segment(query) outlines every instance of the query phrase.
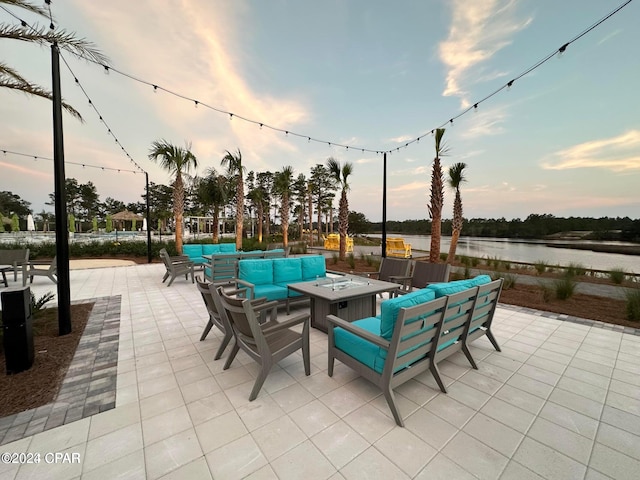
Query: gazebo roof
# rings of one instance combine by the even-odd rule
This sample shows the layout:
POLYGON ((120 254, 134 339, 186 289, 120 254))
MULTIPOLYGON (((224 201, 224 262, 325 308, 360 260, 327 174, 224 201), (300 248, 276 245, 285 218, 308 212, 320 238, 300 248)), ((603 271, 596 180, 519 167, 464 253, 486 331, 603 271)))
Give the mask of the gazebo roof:
POLYGON ((140 215, 134 213, 127 210, 125 210, 112 215, 112 220, 123 221, 131 221, 135 220, 138 221, 142 221, 143 217, 140 215))

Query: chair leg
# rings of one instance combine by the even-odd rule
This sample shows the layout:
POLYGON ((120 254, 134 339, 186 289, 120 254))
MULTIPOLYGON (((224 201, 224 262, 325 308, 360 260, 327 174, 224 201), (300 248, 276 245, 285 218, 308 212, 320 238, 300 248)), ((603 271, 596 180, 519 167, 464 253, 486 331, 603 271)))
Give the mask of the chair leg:
POLYGON ((214 360, 218 360, 222 355, 227 346, 232 338, 233 338, 233 335, 229 332, 230 333, 225 333, 225 335, 220 346, 219 347, 214 358, 214 360))
POLYGON ((487 337, 490 341, 494 347, 498 352, 501 352, 501 350, 495 338, 490 329, 487 329, 486 332, 487 337))
POLYGON ((303 339, 302 349, 304 366, 305 370, 305 375, 308 376, 310 375, 310 369, 309 334, 309 319, 305 322, 302 334, 303 336, 302 341, 303 339))
POLYGON ((383 389, 383 393, 390 409, 392 413, 397 425, 404 428, 404 423, 395 403, 395 397, 391 387, 385 386, 383 389))
POLYGON ((432 361, 430 365, 430 370, 439 387, 443 393, 447 393, 446 387, 445 386, 441 379, 439 371, 436 364, 432 361))
POLYGON ((462 350, 467 359, 473 368, 473 369, 477 370, 478 368, 474 360, 468 347, 465 340, 462 345, 462 350))
POLYGON ((167 283, 167 287, 171 286, 172 283, 175 279, 175 275, 172 275, 170 279, 168 285, 167 283))
POLYGON ((169 276, 169 272, 166 272, 163 278, 162 283, 164 283, 167 279, 169 276))
POLYGON ((232 349, 232 350, 224 365, 223 370, 227 370, 231 365, 237 354, 239 350, 239 346, 235 342, 232 349))
POLYGON ((202 341, 204 341, 213 326, 213 322, 210 320, 209 320, 199 340, 202 341))
POLYGON ((271 368, 271 362, 262 365, 262 368, 254 384, 253 388, 249 397, 249 401, 253 401, 258 395, 266 379, 271 368))

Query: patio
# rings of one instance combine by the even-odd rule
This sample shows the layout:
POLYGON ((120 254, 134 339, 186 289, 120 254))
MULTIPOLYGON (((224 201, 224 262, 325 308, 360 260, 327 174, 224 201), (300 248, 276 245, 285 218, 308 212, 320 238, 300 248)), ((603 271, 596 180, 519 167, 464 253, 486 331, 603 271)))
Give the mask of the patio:
MULTIPOLYGON (((339 362, 333 378, 327 377, 326 334, 311 329, 311 376, 306 378, 299 353, 280 363, 271 373, 255 402, 247 401, 258 368, 241 352, 230 370, 222 371, 224 360, 212 361, 221 336, 214 328, 204 342, 198 341, 208 315, 196 286, 179 277, 169 289, 161 281, 164 271, 162 264, 71 270, 71 300, 100 299, 89 344, 74 361, 94 372, 77 375, 87 380, 80 396, 72 387, 55 405, 0 420, 2 452, 41 453, 41 464, 0 464, 0 478, 94 479, 114 478, 275 479, 473 479, 636 479, 640 466, 640 338, 637 331, 552 318, 546 314, 509 307, 498 308, 493 328, 503 352, 496 352, 483 336, 471 349, 480 369, 474 372, 460 353, 439 364, 450 393, 442 395, 428 372, 395 390, 407 428, 397 428, 381 392, 339 362), (78 453, 79 463, 46 463, 46 452, 78 453), (97 365, 114 378, 96 376, 97 365)), ((31 288, 37 297, 56 288, 45 278, 36 278, 31 288)))

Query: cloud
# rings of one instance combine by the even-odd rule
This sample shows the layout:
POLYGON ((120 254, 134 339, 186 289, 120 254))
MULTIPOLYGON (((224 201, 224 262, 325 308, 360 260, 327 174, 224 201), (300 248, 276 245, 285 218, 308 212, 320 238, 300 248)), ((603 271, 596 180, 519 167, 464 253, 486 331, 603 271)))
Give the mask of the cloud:
MULTIPOLYGON (((462 107, 466 109, 470 104, 463 84, 478 80, 470 78, 471 69, 488 60, 503 48, 511 43, 510 37, 527 26, 532 21, 531 17, 521 19, 516 16, 517 1, 513 0, 488 0, 481 2, 471 2, 464 0, 452 0, 452 21, 447 39, 439 44, 439 55, 441 60, 447 68, 446 86, 443 96, 461 96, 462 107)), ((503 72, 486 73, 482 77, 489 78, 503 75, 503 72)))
POLYGON ((410 140, 412 140, 416 137, 409 135, 401 135, 401 136, 390 138, 388 140, 389 142, 400 143, 405 143, 410 140))
POLYGON ((542 163, 542 168, 550 170, 564 170, 580 168, 599 168, 619 172, 640 169, 640 130, 631 130, 615 137, 582 143, 554 153, 551 160, 542 163))
POLYGON ((497 107, 489 109, 484 109, 466 117, 467 123, 464 130, 460 135, 464 139, 472 139, 476 138, 502 134, 505 132, 505 128, 502 126, 509 117, 505 107, 497 107))

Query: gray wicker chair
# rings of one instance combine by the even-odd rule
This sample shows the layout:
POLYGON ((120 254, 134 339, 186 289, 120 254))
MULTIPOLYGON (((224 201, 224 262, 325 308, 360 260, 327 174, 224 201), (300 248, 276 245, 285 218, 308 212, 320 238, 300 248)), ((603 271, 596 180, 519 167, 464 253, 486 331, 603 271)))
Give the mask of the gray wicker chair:
POLYGON ((225 371, 230 367, 240 348, 261 366, 260 372, 255 382, 248 400, 253 401, 257 396, 272 366, 284 358, 301 349, 304 363, 305 375, 310 375, 309 335, 310 315, 306 313, 296 315, 280 323, 276 321, 278 302, 274 301, 268 302, 265 297, 252 300, 234 296, 236 291, 226 291, 221 287, 217 287, 217 293, 230 321, 235 338, 235 344, 224 366, 225 371), (269 320, 261 325, 258 319, 270 310, 271 314, 269 320), (290 328, 301 324, 303 325, 301 333, 290 328))
POLYGON ((209 319, 201 336, 199 341, 204 341, 214 324, 224 335, 220 345, 213 359, 218 360, 222 355, 225 349, 233 337, 232 330, 228 318, 217 297, 216 287, 221 285, 201 281, 200 278, 196 278, 197 287, 202 297, 209 315, 209 319))
POLYGON ((187 258, 186 256, 170 257, 167 251, 164 248, 160 250, 159 254, 166 268, 166 271, 162 281, 163 283, 170 277, 169 283, 166 286, 170 286, 176 277, 183 274, 185 275, 185 279, 188 279, 188 275, 190 274, 192 283, 194 283, 194 263, 187 258))

